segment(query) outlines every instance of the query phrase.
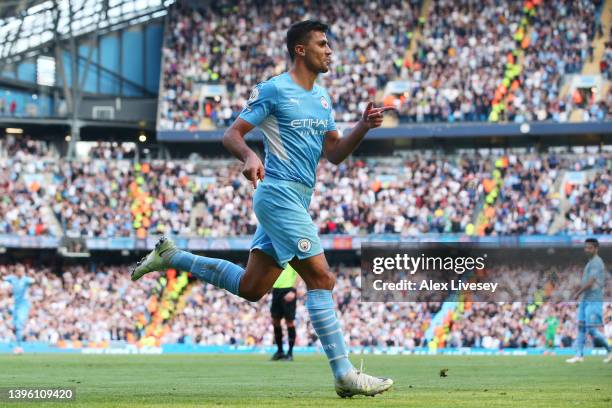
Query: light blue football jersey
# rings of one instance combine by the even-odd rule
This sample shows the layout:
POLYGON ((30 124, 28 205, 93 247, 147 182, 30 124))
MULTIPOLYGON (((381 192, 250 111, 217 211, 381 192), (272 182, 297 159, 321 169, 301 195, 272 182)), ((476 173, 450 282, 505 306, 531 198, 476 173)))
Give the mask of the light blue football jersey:
POLYGON ((253 90, 247 103, 239 117, 260 129, 264 135, 265 159, 265 174, 277 179, 298 182, 314 188, 316 176, 316 168, 321 155, 325 132, 336 130, 336 125, 333 118, 331 100, 326 90, 315 84, 309 92, 294 82, 289 73, 285 72, 257 85, 253 90))
POLYGON ((29 277, 25 277, 19 278, 13 275, 9 275, 4 279, 12 285, 12 289, 15 308, 20 306, 29 304, 28 295, 28 289, 31 284, 35 281, 29 277))
POLYGON ((591 278, 595 279, 594 283, 587 291, 583 292, 582 300, 589 301, 601 302, 604 300, 604 296, 606 272, 602 258, 596 255, 585 266, 582 279, 581 284, 586 284, 591 278))

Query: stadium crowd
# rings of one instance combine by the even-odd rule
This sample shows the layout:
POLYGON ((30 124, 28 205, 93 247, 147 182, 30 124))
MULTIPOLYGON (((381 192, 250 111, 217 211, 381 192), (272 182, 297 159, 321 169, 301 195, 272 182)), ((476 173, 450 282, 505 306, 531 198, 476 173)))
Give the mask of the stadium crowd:
POLYGON ((482 2, 470 1, 433 1, 427 20, 413 56, 409 72, 410 90, 398 107, 401 115, 411 122, 454 121, 486 121, 489 115, 491 104, 498 82, 503 78, 506 56, 515 47, 512 35, 521 16, 522 3, 516 2, 503 5, 491 0, 482 2))
POLYGON ((404 158, 376 158, 359 160, 335 167, 327 162, 319 167, 318 181, 311 205, 311 214, 318 225, 321 233, 345 233, 355 235, 370 233, 396 233, 413 236, 422 233, 435 232, 440 233, 455 232, 465 232, 474 215, 474 210, 482 191, 480 175, 484 169, 476 156, 462 155, 455 157, 446 157, 434 155, 415 155, 404 158))
POLYGON ((155 285, 155 280, 148 280, 135 285, 130 281, 128 265, 112 266, 97 265, 90 267, 83 265, 70 266, 63 269, 60 274, 53 273, 48 266, 34 266, 19 264, 1 264, 0 269, 0 341, 6 342, 14 340, 13 330, 10 315, 13 304, 11 286, 2 280, 20 268, 26 268, 26 276, 34 278, 35 283, 29 288, 30 313, 25 332, 25 341, 39 341, 52 344, 58 344, 63 341, 80 342, 84 341, 97 342, 128 339, 128 333, 135 335, 136 314, 145 312, 145 301, 155 285))
POLYGON ((398 73, 412 33, 416 25, 420 8, 419 1, 386 0, 381 3, 349 1, 332 2, 314 1, 306 4, 262 2, 251 8, 249 1, 243 0, 235 4, 228 2, 216 2, 195 9, 182 4, 172 10, 163 53, 164 59, 159 128, 181 130, 198 128, 205 117, 218 126, 226 126, 239 114, 254 85, 287 69, 287 55, 285 43, 285 34, 291 23, 316 15, 325 15, 331 22, 329 40, 335 53, 333 66, 329 74, 322 77, 322 85, 330 89, 338 121, 351 121, 356 120, 366 101, 375 96, 377 90, 398 73), (224 95, 214 95, 205 93, 202 84, 219 84, 225 86, 224 95), (234 11, 249 10, 248 17, 234 11))
POLYGON ((490 174, 484 175, 485 200, 489 205, 483 211, 485 221, 482 232, 486 235, 543 234, 562 232, 567 233, 609 233, 612 229, 612 224, 607 210, 610 206, 609 179, 610 154, 593 155, 589 153, 561 154, 515 154, 511 153, 496 159, 494 168, 498 173, 498 187, 491 187, 491 182, 496 178, 490 174), (591 177, 589 181, 583 184, 568 184, 561 186, 565 174, 570 171, 583 172, 591 177), (564 212, 560 209, 566 200, 565 218, 553 232, 552 227, 556 217, 564 212))
MULTIPOLYGON (((148 316, 150 295, 160 292, 159 281, 154 278, 143 279, 137 283, 131 283, 127 265, 106 266, 93 264, 65 266, 59 273, 53 273, 49 267, 17 264, 1 264, 0 269, 0 342, 14 341, 11 315, 12 305, 11 285, 3 280, 18 268, 26 267, 26 275, 35 278, 28 295, 31 304, 30 315, 25 331, 25 339, 63 346, 84 346, 120 340, 135 343, 144 333, 141 316, 148 316)), ((169 327, 161 337, 161 344, 180 343, 210 345, 273 345, 270 315, 268 311, 271 295, 258 303, 250 303, 201 282, 196 282, 186 288, 175 314, 166 321, 169 327)), ((495 349, 514 347, 543 347, 547 317, 556 317, 560 322, 555 341, 557 347, 570 347, 576 335, 576 304, 571 302, 539 303, 525 299, 523 303, 467 302, 464 311, 450 324, 445 345, 455 347, 481 347, 495 349)), ((427 344, 425 335, 433 317, 440 307, 440 303, 360 303, 359 268, 336 266, 337 279, 334 295, 348 344, 352 347, 374 346, 385 347, 395 346, 410 350, 427 344)), ((305 289, 303 283, 298 281, 297 346, 315 345, 317 340, 304 307, 305 289)), ((612 305, 607 304, 606 331, 612 331, 612 305)))
MULTIPOLYGON (((564 99, 560 96, 565 74, 580 74, 583 65, 592 55, 591 43, 596 34, 596 9, 602 5, 601 1, 586 0, 574 1, 567 0, 554 3, 543 1, 538 4, 536 18, 533 19, 529 46, 525 48, 525 55, 519 80, 522 85, 517 90, 507 113, 509 121, 553 120, 559 122, 568 121, 572 110, 576 107, 570 94, 564 99)), ((595 116, 592 120, 602 120, 595 116)), ((608 112, 612 106, 606 106, 608 112)))
POLYGON ((598 169, 586 183, 576 186, 569 195, 569 199, 570 207, 565 216, 567 220, 564 231, 568 233, 573 233, 584 231, 590 234, 608 234, 612 233, 612 217, 610 209, 612 208, 612 171, 609 166, 598 169))
MULTIPOLYGON (((11 285, 2 280, 20 268, 26 268, 26 276, 33 277, 35 282, 29 290, 30 316, 25 331, 25 340, 54 344, 94 342, 98 343, 119 340, 135 341, 142 333, 138 327, 138 315, 147 313, 147 300, 158 284, 156 279, 146 279, 133 284, 130 280, 128 266, 76 265, 63 268, 60 274, 54 274, 48 266, 28 266, 20 264, 1 264, 0 269, 0 342, 14 341, 11 313, 13 304, 11 285)), ((189 287, 185 295, 185 305, 171 321, 171 329, 162 339, 163 343, 185 343, 214 345, 233 344, 260 345, 273 343, 270 328, 271 320, 267 311, 269 299, 256 304, 247 302, 210 286, 198 283, 189 287)), ((352 346, 381 345, 394 345, 412 348, 422 344, 422 337, 432 313, 436 311, 437 305, 416 304, 372 305, 359 303, 359 289, 353 269, 353 276, 339 274, 335 295, 345 322, 347 338, 352 346), (380 327, 371 327, 373 320, 380 322, 380 327)), ((300 323, 298 334, 301 345, 314 345, 317 336, 305 320, 300 323)), ((309 318, 301 301, 298 308, 298 318, 309 318)), ((304 297, 305 288, 300 285, 299 296, 304 297)))
MULTIPOLYGON (((448 347, 480 347, 488 349, 545 347, 545 335, 547 327, 547 318, 556 317, 560 323, 554 339, 554 346, 566 348, 571 347, 577 334, 576 319, 576 303, 547 303, 540 306, 516 302, 509 302, 500 304, 490 303, 471 303, 470 308, 463 312, 462 317, 452 324, 448 336, 448 347)), ((610 330, 609 323, 606 330, 610 330)))
MULTIPOLYGON (((323 14, 331 21, 329 36, 335 55, 330 72, 321 76, 320 83, 328 89, 334 103, 336 122, 351 122, 357 120, 365 101, 375 98, 389 80, 402 79, 409 83, 407 91, 387 103, 396 105, 402 121, 417 122, 488 121, 493 105, 501 101, 504 106, 499 119, 518 122, 541 120, 568 121, 573 110, 584 105, 575 102, 572 93, 562 97, 561 90, 565 75, 579 73, 584 63, 593 57, 592 39, 604 34, 597 27, 602 2, 590 0, 551 2, 542 1, 501 3, 491 0, 433 1, 425 18, 420 16, 422 2, 387 0, 381 4, 348 0, 332 4, 316 1, 304 4, 290 3, 266 3, 250 9, 248 18, 234 11, 249 3, 245 0, 233 7, 224 2, 194 9, 182 4, 172 9, 165 45, 159 129, 197 130, 206 118, 214 125, 227 126, 238 116, 253 85, 288 69, 284 36, 291 22, 323 14), (205 84, 225 85, 224 90, 211 93, 205 84), (501 82, 508 93, 498 95, 501 82), (414 49, 410 47, 413 37, 416 41, 414 49), (507 84, 508 72, 514 72, 507 84)), ((601 120, 612 117, 612 105, 607 97, 600 101, 589 101, 584 113, 584 120, 601 120)), ((601 63, 602 74, 608 75, 609 45, 601 63)))
MULTIPOLYGON (((499 196, 495 202, 484 211, 485 216, 489 217, 488 225, 484 228, 484 233, 488 235, 537 234, 547 234, 554 217, 559 212, 560 196, 553 191, 555 181, 559 175, 559 169, 564 167, 559 164, 559 157, 555 155, 547 156, 528 154, 520 155, 511 154, 496 162, 496 169, 501 172, 499 196)), ((565 166, 570 164, 564 161, 565 166)))
MULTIPOLYGON (((453 154, 419 151, 391 157, 354 157, 336 167, 323 159, 317 170, 317 180, 310 206, 310 213, 321 234, 398 234, 411 237, 424 233, 459 233, 486 235, 548 234, 556 220, 558 225, 554 233, 610 233, 612 226, 610 215, 610 164, 612 157, 609 151, 535 154, 512 149, 498 152, 475 151, 453 154), (586 184, 560 185, 567 171, 586 172, 586 184), (560 209, 566 195, 567 211, 560 209)), ((67 160, 50 151, 44 143, 26 139, 4 143, 0 171, 3 175, 0 188, 5 193, 0 201, 0 232, 27 235, 51 234, 43 209, 47 206, 52 220, 54 214, 67 235, 73 237, 122 237, 166 234, 209 237, 247 236, 253 234, 258 224, 252 208, 252 187, 241 174, 241 164, 232 160, 157 160, 142 162, 112 157, 125 151, 111 146, 97 146, 89 157, 67 160)))
MULTIPOLYGON (((180 315, 175 318, 167 335, 162 338, 162 342, 223 345, 228 344, 265 345, 274 343, 273 333, 269 329, 271 322, 267 309, 271 298, 255 304, 227 294, 209 285, 196 284, 190 287, 185 299, 186 305, 180 315)), ((364 346, 397 346, 412 348, 423 345, 423 337, 432 315, 439 308, 439 304, 411 303, 381 304, 359 302, 360 295, 358 271, 353 268, 343 268, 335 270, 338 274, 334 294, 344 326, 347 344, 355 347, 364 346)), ((298 320, 297 329, 299 345, 316 345, 317 337, 312 328, 303 302, 298 302, 296 315, 298 320)), ((298 297, 305 299, 305 288, 301 283, 298 287, 298 297)))
MULTIPOLYGON (((446 121, 483 121, 490 118, 491 108, 497 101, 505 104, 500 119, 518 122, 542 120, 568 121, 573 109, 577 108, 571 96, 561 97, 561 90, 565 75, 579 73, 583 65, 592 55, 591 43, 596 34, 596 11, 603 2, 589 0, 553 2, 537 1, 526 3, 518 2, 502 4, 494 1, 442 1, 433 1, 428 19, 416 48, 410 68, 411 89, 398 106, 402 115, 412 122, 446 121), (507 78, 502 99, 498 94, 500 84, 507 78), (518 75, 508 76, 508 71, 513 71, 518 75)), ((612 114, 612 107, 605 99, 600 103, 594 103, 591 110, 586 112, 586 120, 602 120, 612 114)))
POLYGON ((108 161, 102 160, 80 161, 67 161, 61 160, 54 163, 50 163, 48 169, 53 175, 53 181, 48 188, 50 203, 58 219, 63 226, 68 236, 99 237, 123 237, 130 236, 132 231, 132 216, 130 210, 129 183, 131 174, 131 163, 124 161, 108 161))
POLYGON ((135 143, 103 142, 99 141, 89 149, 87 154, 94 159, 114 160, 129 159, 134 159, 135 155, 135 143))
POLYGON ((5 140, 0 140, 0 234, 30 235, 29 236, 52 234, 43 215, 42 209, 46 202, 46 182, 40 175, 44 167, 41 162, 54 155, 44 142, 32 140, 28 138, 16 138, 11 135, 7 135, 5 140))

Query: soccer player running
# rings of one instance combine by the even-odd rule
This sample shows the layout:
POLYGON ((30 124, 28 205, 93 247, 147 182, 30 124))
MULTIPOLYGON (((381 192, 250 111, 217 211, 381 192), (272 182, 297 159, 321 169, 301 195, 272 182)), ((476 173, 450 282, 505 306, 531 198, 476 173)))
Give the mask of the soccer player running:
POLYGON ((16 345, 13 350, 14 354, 19 354, 23 353, 22 343, 24 336, 24 330, 29 316, 30 304, 28 298, 28 288, 35 281, 30 277, 26 276, 25 266, 19 264, 16 267, 16 274, 7 276, 4 280, 11 284, 14 303, 12 311, 12 317, 16 341, 16 345))
POLYGON ((289 264, 287 266, 273 285, 272 292, 272 300, 270 309, 274 331, 275 342, 277 350, 272 357, 272 360, 280 360, 293 361, 293 348, 295 344, 296 337, 295 318, 297 299, 295 285, 297 277, 297 273, 289 264), (288 351, 285 355, 283 348, 283 338, 282 319, 284 319, 287 328, 288 338, 288 351))
POLYGON ((392 108, 376 108, 369 102, 355 127, 343 137, 339 135, 332 114, 332 102, 326 90, 314 83, 318 75, 328 71, 333 57, 326 35, 329 27, 321 22, 308 20, 293 24, 287 32, 287 49, 293 65, 289 71, 256 85, 240 115, 224 134, 223 140, 224 146, 244 164, 242 173, 256 188, 253 199, 253 205, 259 224, 254 236, 246 269, 225 260, 199 256, 177 249, 172 241, 162 237, 152 252, 140 261, 132 273, 132 279, 136 280, 147 273, 172 268, 189 271, 196 277, 250 301, 257 301, 267 292, 288 263, 299 273, 307 288, 306 306, 314 329, 320 340, 334 376, 336 393, 344 398, 359 394, 373 396, 391 388, 393 380, 375 377, 356 370, 348 359, 348 353, 332 296, 335 280, 324 255, 317 229, 308 212, 316 175, 316 168, 322 152, 331 163, 339 164, 355 150, 370 129, 381 126, 384 112, 392 108), (264 134, 265 166, 245 142, 243 137, 257 126, 264 134))
POLYGON ((576 299, 580 299, 578 310, 578 321, 577 352, 575 356, 565 361, 568 363, 584 362, 583 354, 586 336, 587 332, 591 335, 595 346, 599 343, 607 349, 607 357, 603 360, 605 364, 612 361, 612 354, 606 338, 597 330, 597 326, 603 325, 603 301, 605 286, 605 277, 606 273, 603 261, 598 254, 599 244, 598 240, 594 238, 588 238, 585 242, 585 246, 584 250, 589 259, 587 265, 585 266, 580 286, 574 295, 576 299))

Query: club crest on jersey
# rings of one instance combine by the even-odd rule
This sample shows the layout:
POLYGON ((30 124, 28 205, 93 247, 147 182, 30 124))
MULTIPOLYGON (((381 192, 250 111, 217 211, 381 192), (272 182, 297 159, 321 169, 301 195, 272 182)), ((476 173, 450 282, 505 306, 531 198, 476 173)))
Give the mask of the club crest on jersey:
POLYGON ((321 97, 320 101, 322 106, 323 106, 324 109, 329 109, 329 105, 326 99, 324 98, 326 97, 321 97))
POLYGON ((298 249, 302 252, 308 252, 311 248, 311 244, 310 240, 306 239, 307 238, 303 238, 298 241, 298 249))
POLYGON ((250 95, 247 103, 250 103, 254 101, 258 98, 259 94, 259 90, 256 86, 255 88, 253 88, 250 95))

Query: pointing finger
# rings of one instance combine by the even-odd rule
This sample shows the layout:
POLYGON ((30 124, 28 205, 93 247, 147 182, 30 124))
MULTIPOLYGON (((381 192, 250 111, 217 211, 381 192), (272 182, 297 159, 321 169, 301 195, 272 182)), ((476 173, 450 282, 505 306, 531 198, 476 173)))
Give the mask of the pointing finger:
POLYGON ((396 110, 396 108, 391 106, 384 106, 386 107, 373 108, 370 112, 370 114, 375 113, 379 113, 385 112, 391 110, 396 110))
POLYGON ((373 110, 368 113, 368 118, 377 117, 382 117, 382 112, 375 110, 373 110))

